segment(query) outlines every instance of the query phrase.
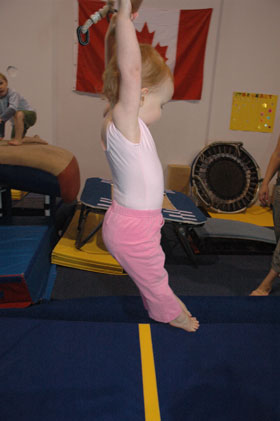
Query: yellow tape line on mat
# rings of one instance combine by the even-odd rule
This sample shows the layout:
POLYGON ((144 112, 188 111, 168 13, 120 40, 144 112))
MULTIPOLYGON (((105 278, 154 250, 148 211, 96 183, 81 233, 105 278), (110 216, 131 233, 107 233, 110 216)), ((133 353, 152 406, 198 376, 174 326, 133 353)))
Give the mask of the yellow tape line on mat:
POLYGON ((156 376, 154 360, 152 341, 150 325, 146 324, 139 324, 139 334, 141 357, 142 369, 143 389, 144 399, 145 417, 145 421, 161 421, 158 396, 156 376))

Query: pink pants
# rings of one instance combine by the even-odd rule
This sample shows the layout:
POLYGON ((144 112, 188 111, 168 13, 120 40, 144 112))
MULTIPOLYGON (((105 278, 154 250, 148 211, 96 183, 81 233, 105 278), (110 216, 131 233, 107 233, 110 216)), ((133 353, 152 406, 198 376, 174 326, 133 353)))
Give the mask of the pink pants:
POLYGON ((164 267, 165 256, 160 244, 161 236, 161 228, 164 224, 161 210, 137 210, 126 208, 121 206, 114 200, 112 205, 105 214, 102 230, 103 240, 108 250, 120 264, 135 283, 139 289, 143 302, 144 306, 148 312, 150 317, 161 322, 169 322, 177 318, 182 311, 179 303, 168 283, 168 275, 164 267))

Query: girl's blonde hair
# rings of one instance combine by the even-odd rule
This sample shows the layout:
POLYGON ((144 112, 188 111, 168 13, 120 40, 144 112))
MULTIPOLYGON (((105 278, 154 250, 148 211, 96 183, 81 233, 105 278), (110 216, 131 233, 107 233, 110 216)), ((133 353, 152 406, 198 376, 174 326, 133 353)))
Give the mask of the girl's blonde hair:
MULTIPOLYGON (((140 44, 139 43, 142 61, 142 82, 141 84, 142 88, 150 88, 150 89, 158 87, 163 81, 169 77, 173 80, 173 76, 169 68, 160 54, 149 44, 140 44)), ((119 95, 119 87, 120 75, 118 67, 116 54, 114 53, 106 69, 103 74, 103 94, 109 101, 112 107, 117 103, 119 95)))

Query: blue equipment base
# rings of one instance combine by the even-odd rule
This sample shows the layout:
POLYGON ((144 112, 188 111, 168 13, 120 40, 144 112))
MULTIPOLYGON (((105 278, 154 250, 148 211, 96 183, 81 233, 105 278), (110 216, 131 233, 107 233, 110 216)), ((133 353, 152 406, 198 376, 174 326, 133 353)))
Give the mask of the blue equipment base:
POLYGON ((51 252, 56 240, 56 231, 54 225, 36 226, 11 226, 0 226, 0 307, 23 307, 44 300, 49 300, 56 275, 55 266, 51 264, 50 259, 51 252))

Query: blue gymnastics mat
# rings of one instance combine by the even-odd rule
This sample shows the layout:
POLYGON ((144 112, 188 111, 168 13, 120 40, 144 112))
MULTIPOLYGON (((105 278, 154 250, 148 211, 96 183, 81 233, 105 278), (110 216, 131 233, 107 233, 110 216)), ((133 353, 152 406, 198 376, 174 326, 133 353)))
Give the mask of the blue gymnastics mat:
POLYGON ((10 421, 23 420, 34 421, 61 420, 101 420, 144 420, 140 355, 137 325, 108 324, 17 319, 1 319, 0 330, 1 339, 0 383, 1 419, 10 421))
POLYGON ((6 225, 0 227, 0 307, 24 307, 41 301, 50 299, 52 289, 56 275, 56 266, 51 264, 50 257, 51 251, 56 240, 56 232, 53 225, 35 226, 28 226, 6 225))
POLYGON ((157 375, 157 382, 162 421, 210 421, 262 421, 266 420, 275 421, 280 419, 279 384, 280 361, 279 356, 280 336, 279 325, 255 324, 218 324, 202 325, 196 335, 187 335, 178 330, 166 332, 164 326, 152 326, 152 334, 157 375))
POLYGON ((3 420, 44 421, 58 420, 109 421, 210 421, 278 421, 280 417, 279 386, 280 358, 280 304, 277 297, 180 297, 201 322, 200 330, 192 334, 155 322, 144 325, 150 327, 151 333, 160 417, 148 419, 143 392, 143 365, 140 348, 139 327, 149 320, 141 305, 140 297, 100 297, 88 299, 50 302, 23 309, 0 309, 0 328, 1 341, 0 350, 0 386, 1 416, 3 420))

